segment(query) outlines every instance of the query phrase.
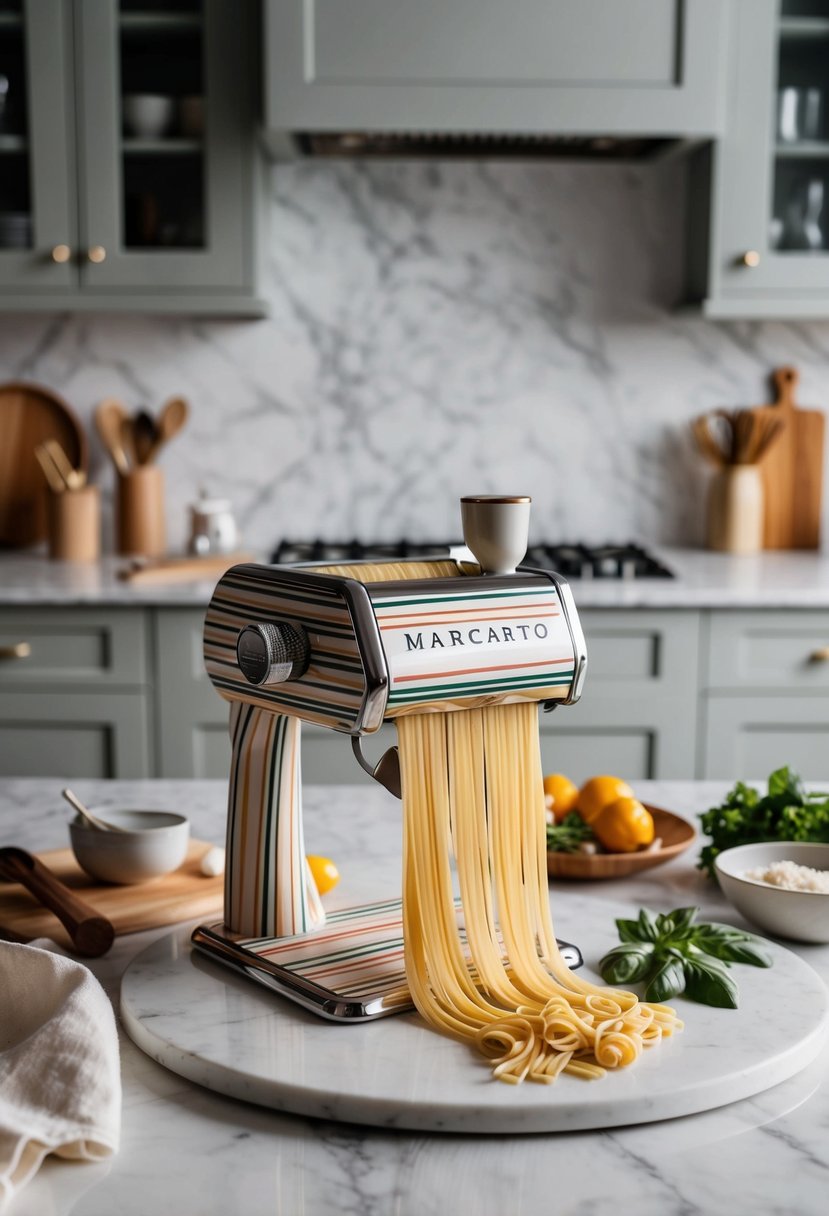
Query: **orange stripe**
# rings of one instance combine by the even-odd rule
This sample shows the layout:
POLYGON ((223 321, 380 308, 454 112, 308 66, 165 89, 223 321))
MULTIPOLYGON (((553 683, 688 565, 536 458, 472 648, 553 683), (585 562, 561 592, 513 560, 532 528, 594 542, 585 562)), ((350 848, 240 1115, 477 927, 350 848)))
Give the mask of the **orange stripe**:
MULTIPOLYGON (((381 603, 376 605, 376 615, 383 620, 399 620, 403 618, 412 619, 411 612, 403 614, 391 613, 387 614, 383 612, 381 603)), ((510 609, 483 609, 485 608, 475 609, 462 609, 474 615, 487 616, 494 616, 498 613, 510 612, 510 609)), ((558 607, 558 600, 541 602, 536 607, 545 608, 558 607)), ((431 619, 428 612, 424 612, 413 618, 425 620, 431 619)), ((513 607, 512 611, 523 610, 529 606, 525 603, 513 607)), ((451 614, 451 609, 437 609, 439 615, 451 614)))
MULTIPOLYGON (((489 614, 482 617, 461 617, 457 616, 420 618, 405 621, 399 624, 388 625, 380 624, 381 631, 407 628, 415 626, 449 625, 457 623, 476 623, 482 625, 490 621, 509 620, 532 620, 556 618, 560 616, 560 612, 550 613, 531 613, 527 614, 519 613, 489 614)), ((386 618, 378 618, 382 621, 386 618)))
MULTIPOLYGON (((314 934, 314 944, 327 947, 332 943, 361 935, 399 927, 401 923, 399 914, 389 921, 363 923, 350 929, 333 934, 314 934)), ((281 944, 256 953, 269 956, 296 949, 297 943, 293 942, 286 944, 281 944)), ((317 957, 318 951, 312 958, 317 957)))
POLYGON ((469 675, 495 671, 513 670, 521 668, 538 667, 543 668, 548 666, 574 662, 572 656, 564 659, 538 661, 518 664, 512 663, 501 665, 476 668, 471 668, 449 671, 443 671, 396 677, 392 683, 396 684, 411 681, 419 681, 441 677, 469 675))

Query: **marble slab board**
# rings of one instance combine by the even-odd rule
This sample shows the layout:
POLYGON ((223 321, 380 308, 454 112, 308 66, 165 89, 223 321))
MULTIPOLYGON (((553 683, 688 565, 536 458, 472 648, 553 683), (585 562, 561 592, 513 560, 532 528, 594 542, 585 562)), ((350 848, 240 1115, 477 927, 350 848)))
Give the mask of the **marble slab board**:
MULTIPOLYGON (((433 1032, 414 1013, 353 1026, 327 1023, 191 952, 188 930, 180 930, 152 944, 126 969, 121 988, 121 1017, 130 1036, 141 1049, 170 1070, 219 1093, 276 1110, 345 1122, 392 1128, 484 1134, 579 1131, 670 1119, 718 1107, 767 1090, 805 1069, 823 1049, 829 1027, 829 992, 811 967, 782 946, 768 943, 775 962, 770 971, 744 966, 733 968, 741 990, 739 1010, 713 1009, 680 999, 674 1003, 687 1026, 682 1034, 647 1051, 635 1066, 592 1083, 565 1076, 551 1087, 530 1084, 514 1087, 491 1081, 487 1064, 465 1045, 433 1032)), ((589 965, 583 974, 597 979, 590 967, 608 947, 612 918, 630 910, 574 894, 556 930, 580 946, 589 965)))

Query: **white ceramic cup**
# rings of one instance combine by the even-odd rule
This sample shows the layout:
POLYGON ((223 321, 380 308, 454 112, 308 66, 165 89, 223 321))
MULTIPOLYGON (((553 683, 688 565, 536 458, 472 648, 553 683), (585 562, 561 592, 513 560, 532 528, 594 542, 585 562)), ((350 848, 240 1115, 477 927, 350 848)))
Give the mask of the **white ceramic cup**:
POLYGON ((472 551, 484 574, 513 574, 517 566, 526 554, 531 504, 531 498, 527 496, 465 496, 460 500, 465 545, 472 551))
POLYGON ((149 139, 160 138, 166 134, 171 124, 174 114, 174 99, 169 96, 146 94, 131 94, 123 96, 122 109, 124 124, 128 132, 139 138, 149 139))

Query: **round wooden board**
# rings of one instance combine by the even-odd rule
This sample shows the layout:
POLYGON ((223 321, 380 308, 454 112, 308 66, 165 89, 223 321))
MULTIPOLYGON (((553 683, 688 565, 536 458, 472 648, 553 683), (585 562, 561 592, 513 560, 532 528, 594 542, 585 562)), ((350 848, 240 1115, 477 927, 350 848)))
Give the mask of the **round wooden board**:
POLYGON ((26 548, 46 538, 47 522, 47 492, 44 474, 35 456, 35 447, 51 437, 60 443, 73 467, 87 470, 87 447, 84 431, 73 410, 56 393, 34 384, 9 383, 0 386, 0 431, 3 441, 0 445, 0 548, 26 548))
POLYGON ((651 852, 643 851, 628 853, 600 853, 596 854, 547 852, 547 869, 549 877, 582 880, 592 880, 620 878, 663 864, 685 851, 696 838, 695 828, 688 821, 666 810, 645 804, 654 819, 655 835, 662 840, 662 848, 651 852))

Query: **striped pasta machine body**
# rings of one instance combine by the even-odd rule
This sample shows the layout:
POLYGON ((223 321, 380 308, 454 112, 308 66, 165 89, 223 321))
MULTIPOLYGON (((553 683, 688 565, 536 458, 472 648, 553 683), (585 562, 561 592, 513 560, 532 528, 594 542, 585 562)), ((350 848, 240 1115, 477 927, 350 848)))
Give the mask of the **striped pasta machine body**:
MULTIPOLYGON (((302 721, 349 735, 356 759, 378 781, 400 797, 400 778, 396 747, 387 750, 376 765, 367 761, 362 742, 385 722, 412 712, 449 712, 529 699, 550 708, 578 700, 586 672, 586 649, 570 587, 553 572, 514 568, 525 552, 529 499, 463 499, 465 539, 477 562, 439 558, 432 562, 371 563, 358 567, 237 565, 221 577, 207 610, 204 632, 204 660, 210 680, 229 705, 232 757, 229 792, 223 938, 225 942, 290 939, 322 928, 326 917, 305 860, 301 807, 300 738, 302 721)), ((223 955, 215 935, 197 930, 193 942, 223 955)))

